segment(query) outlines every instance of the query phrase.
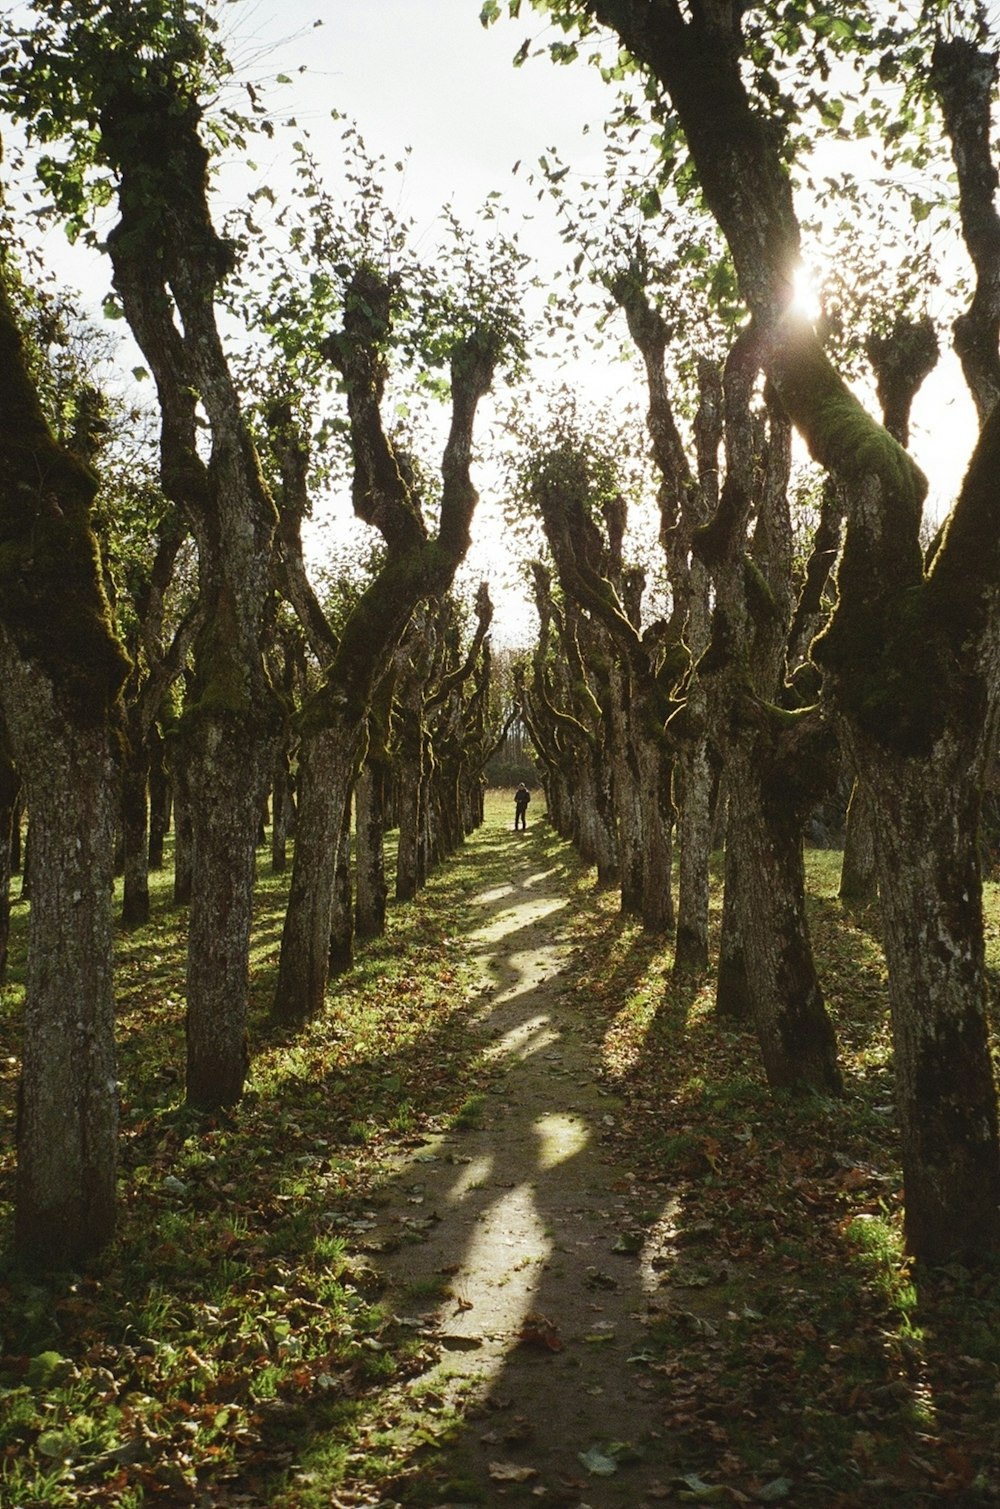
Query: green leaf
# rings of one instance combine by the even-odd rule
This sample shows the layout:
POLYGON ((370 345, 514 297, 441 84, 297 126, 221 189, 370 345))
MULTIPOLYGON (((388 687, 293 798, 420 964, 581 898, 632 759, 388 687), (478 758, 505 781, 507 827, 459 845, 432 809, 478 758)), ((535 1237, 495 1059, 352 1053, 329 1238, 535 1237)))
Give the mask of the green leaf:
POLYGON ((779 1501, 788 1497, 791 1491, 792 1485, 790 1480, 784 1477, 780 1477, 773 1480, 758 1491, 756 1496, 760 1501, 769 1503, 779 1501))
POLYGON ((28 1365, 27 1378, 29 1385, 34 1388, 45 1388, 50 1384, 58 1373, 69 1365, 68 1359, 53 1350, 46 1350, 32 1357, 28 1365))
POLYGON ((36 1443, 36 1448, 41 1455, 51 1458, 64 1458, 73 1454, 77 1444, 76 1438, 69 1430, 51 1429, 40 1434, 36 1443))
POLYGON ((705 1483, 695 1472, 684 1476, 679 1481, 686 1486, 678 1492, 678 1497, 685 1501, 708 1502, 719 1502, 727 1496, 727 1489, 721 1485, 712 1485, 705 1483))
POLYGON ((578 1453, 578 1459, 590 1474, 596 1476, 612 1476, 618 1471, 618 1463, 614 1458, 608 1455, 598 1447, 594 1446, 584 1453, 578 1453))

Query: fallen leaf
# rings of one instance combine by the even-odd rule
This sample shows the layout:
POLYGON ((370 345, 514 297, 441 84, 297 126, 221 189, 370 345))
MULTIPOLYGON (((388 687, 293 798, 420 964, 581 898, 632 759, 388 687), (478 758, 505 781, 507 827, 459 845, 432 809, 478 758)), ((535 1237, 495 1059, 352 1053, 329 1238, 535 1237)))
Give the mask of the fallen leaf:
POLYGON ((678 1482, 684 1485, 678 1493, 678 1497, 683 1500, 709 1503, 718 1502, 727 1496, 727 1489, 721 1485, 712 1485, 705 1483, 695 1472, 683 1476, 678 1482))
POLYGON ((495 1481, 522 1483, 538 1476, 538 1470, 532 1467, 509 1462, 497 1461, 489 1463, 489 1477, 495 1481))
POLYGON ((558 1332, 558 1327, 550 1320, 538 1312, 528 1312, 518 1334, 521 1342, 530 1345, 535 1345, 554 1352, 563 1350, 563 1344, 558 1332))
POLYGON ((594 1446, 584 1453, 578 1453, 578 1458, 589 1474, 596 1476, 610 1476, 618 1472, 618 1461, 613 1457, 608 1455, 598 1447, 594 1446))

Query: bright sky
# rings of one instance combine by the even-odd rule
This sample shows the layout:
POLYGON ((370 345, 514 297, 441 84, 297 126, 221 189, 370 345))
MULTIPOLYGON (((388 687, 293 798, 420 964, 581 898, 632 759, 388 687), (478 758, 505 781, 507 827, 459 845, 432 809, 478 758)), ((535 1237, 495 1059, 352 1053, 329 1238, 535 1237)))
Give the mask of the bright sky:
MULTIPOLYGON (((400 209, 430 231, 441 204, 450 199, 472 211, 496 188, 517 211, 532 217, 520 232, 523 244, 551 268, 563 264, 569 255, 555 236, 550 206, 537 203, 522 174, 510 174, 517 161, 527 170, 552 146, 577 172, 598 174, 602 158, 601 124, 613 103, 610 88, 582 61, 560 68, 539 57, 514 70, 511 58, 528 35, 542 44, 554 35, 525 3, 519 23, 502 22, 486 31, 479 23, 479 0, 289 0, 237 0, 232 52, 238 64, 249 63, 258 47, 260 73, 287 72, 295 81, 288 90, 296 120, 335 155, 339 127, 328 118, 334 107, 356 120, 370 148, 392 160, 407 146, 412 148, 400 209)), ((971 407, 956 362, 944 359, 915 404, 911 445, 931 481, 930 510, 937 516, 949 508, 967 464, 974 432, 971 407)), ((478 539, 487 543, 474 551, 473 574, 495 540, 495 520, 485 488, 478 539)), ((596 353, 591 373, 578 372, 582 384, 600 374, 606 391, 605 357, 596 353)))
MULTIPOLYGON (((613 101, 609 87, 583 62, 560 68, 539 57, 514 70, 510 60, 527 35, 545 41, 545 27, 525 3, 523 20, 483 29, 478 20, 480 0, 230 0, 224 11, 228 50, 240 77, 252 80, 262 92, 268 80, 283 72, 293 81, 267 94, 277 120, 293 115, 320 161, 337 162, 342 125, 330 118, 334 109, 356 121, 371 152, 393 161, 412 148, 398 211, 417 222, 417 246, 435 244, 434 222, 443 204, 452 199, 460 212, 471 213, 496 189, 518 214, 529 215, 519 237, 547 274, 570 257, 555 235, 551 211, 512 169, 519 160, 527 171, 552 147, 580 173, 597 172, 603 156, 601 124, 613 101)), ((913 448, 940 502, 951 499, 967 462, 971 438, 968 405, 957 369, 951 364, 927 384, 915 412, 913 448)), ((491 573, 500 636, 519 634, 524 610, 516 592, 491 570, 502 564, 495 496, 481 468, 478 479, 483 495, 467 579, 491 573)), ((280 193, 287 169, 287 145, 278 131, 269 157, 263 141, 254 147, 259 179, 280 193)), ((607 354, 598 353, 574 373, 582 386, 599 377, 607 391, 607 354)), ((92 287, 92 279, 67 271, 67 280, 92 287)), ((350 517, 350 502, 334 500, 335 511, 350 517)), ((101 293, 107 286, 107 268, 99 277, 101 293)))
MULTIPOLYGON (((478 206, 490 191, 517 192, 510 170, 518 159, 531 166, 547 147, 561 142, 581 157, 583 125, 595 127, 592 154, 600 157, 600 124, 610 98, 596 71, 585 67, 555 68, 540 60, 516 70, 510 62, 523 37, 545 29, 535 16, 518 25, 500 24, 486 31, 479 23, 479 0, 245 0, 238 0, 232 22, 232 54, 240 69, 258 53, 260 75, 282 71, 291 76, 289 112, 320 142, 326 137, 335 152, 340 130, 328 120, 333 107, 357 121, 370 148, 394 160, 407 145, 413 149, 406 185, 406 209, 420 221, 432 218, 445 201, 478 206)), ((283 97, 279 90, 273 96, 280 115, 283 97)), ((535 203, 525 190, 525 203, 535 203)))
MULTIPOLYGON (((548 207, 539 205, 524 176, 542 153, 556 146, 582 170, 599 167, 603 142, 600 128, 612 96, 594 68, 555 68, 542 58, 515 70, 512 58, 527 34, 543 35, 544 25, 532 15, 521 25, 500 24, 486 31, 479 22, 479 0, 244 0, 232 8, 230 53, 240 72, 265 78, 283 71, 294 83, 272 93, 277 118, 292 114, 321 160, 337 163, 342 125, 330 118, 334 108, 357 122, 370 152, 393 162, 411 148, 398 211, 416 222, 416 247, 435 244, 435 221, 449 200, 471 215, 497 189, 525 220, 518 231, 521 245, 551 269, 567 260, 548 207)), ((482 496, 473 529, 474 544, 462 577, 472 583, 488 575, 496 612, 494 639, 533 636, 534 622, 502 548, 498 497, 482 466, 475 476, 482 496)), ((262 180, 283 166, 262 162, 262 180)), ((337 506, 350 514, 347 500, 337 506)))

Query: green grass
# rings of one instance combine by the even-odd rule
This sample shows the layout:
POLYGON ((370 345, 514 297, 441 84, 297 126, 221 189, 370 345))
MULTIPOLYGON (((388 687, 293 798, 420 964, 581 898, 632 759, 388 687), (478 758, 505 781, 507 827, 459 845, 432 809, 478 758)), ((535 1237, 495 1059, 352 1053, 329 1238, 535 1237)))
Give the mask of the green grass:
MULTIPOLYGON (((32 1279, 0 1252, 0 1500, 20 1507, 138 1509, 243 1494, 281 1509, 319 1509, 343 1494, 415 1504, 474 1501, 475 1491, 450 1455, 468 1400, 430 1396, 418 1381, 438 1359, 437 1349, 388 1307, 368 1251, 390 1162, 418 1138, 480 1123, 492 1075, 472 1023, 477 995, 465 957, 467 933, 480 919, 470 900, 509 879, 509 823, 478 834, 411 905, 391 908, 388 935, 361 949, 354 971, 331 985, 327 1011, 293 1036, 269 1021, 287 879, 260 872, 252 965, 252 1071, 246 1098, 229 1114, 204 1119, 183 1108, 184 912, 173 907, 169 872, 154 876, 151 923, 117 939, 122 1120, 120 1232, 92 1271, 32 1279)), ((787 1479, 795 1507, 994 1503, 1000 1484, 1000 1274, 957 1270, 916 1278, 901 1251, 901 1190, 884 974, 874 917, 844 911, 835 897, 839 855, 808 855, 810 921, 823 986, 838 1029, 848 1090, 842 1101, 770 1095, 751 1037, 714 1017, 712 980, 672 981, 670 948, 650 942, 537 819, 527 835, 540 866, 560 874, 574 907, 574 957, 562 984, 588 1004, 587 1027, 606 1090, 613 1092, 615 1153, 636 1178, 650 1225, 669 1200, 676 1234, 662 1273, 668 1308, 651 1328, 643 1373, 660 1400, 663 1431, 702 1478, 740 1503, 787 1479)), ((0 994, 0 1228, 9 1244, 18 1040, 27 908, 16 904, 10 978, 0 994)), ((987 887, 989 967, 1000 975, 1000 910, 995 886, 987 887)), ((417 1309, 446 1291, 443 1278, 408 1296, 417 1309)))

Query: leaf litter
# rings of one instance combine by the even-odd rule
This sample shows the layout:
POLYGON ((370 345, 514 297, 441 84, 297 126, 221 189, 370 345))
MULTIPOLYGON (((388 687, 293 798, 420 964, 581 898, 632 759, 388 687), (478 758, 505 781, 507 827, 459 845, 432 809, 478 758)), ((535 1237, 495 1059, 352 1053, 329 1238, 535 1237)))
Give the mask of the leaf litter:
MULTIPOLYGON (((998 1274, 990 1269, 913 1274, 900 1250, 900 1183, 882 964, 874 918, 847 919, 835 898, 834 856, 809 854, 811 931, 844 1050, 845 1101, 797 1104, 767 1094, 748 1035, 713 1018, 711 982, 672 982, 669 951, 646 940, 553 837, 538 825, 522 855, 549 870, 572 904, 558 958, 548 951, 549 924, 530 921, 516 942, 523 992, 502 1010, 515 1017, 537 988, 550 1022, 567 1013, 557 1057, 507 1066, 503 1095, 483 1030, 499 1022, 468 948, 492 874, 511 882, 509 846, 486 828, 333 989, 328 1013, 293 1040, 274 1035, 266 1020, 285 882, 262 882, 255 964, 254 1077, 245 1102, 226 1117, 196 1118, 181 1105, 183 938, 162 876, 150 926, 120 940, 123 1219, 116 1247, 90 1272, 31 1283, 9 1265, 0 1270, 0 1464, 5 1501, 65 1506, 199 1505, 243 1509, 482 1501, 482 1491, 600 1509, 673 1500, 874 1509, 884 1503, 986 1505, 1000 1501, 998 1274), (472 1203, 478 1227, 525 1189, 542 1209, 538 1256, 521 1272, 516 1243, 493 1275, 500 1289, 522 1285, 516 1324, 494 1330, 459 1297, 397 1306, 389 1265, 427 1253, 441 1282, 463 1283, 476 1258, 468 1247, 436 1257, 455 1208, 472 1203), (590 1147, 544 1169, 528 1148, 545 1085, 588 1124, 590 1147), (399 1167, 452 1191, 478 1137, 492 1142, 494 1170, 448 1203, 428 1193, 400 1219, 399 1167), (628 1460, 579 1413, 586 1400, 605 1410, 628 1374, 642 1457, 628 1460), (606 1172, 565 1210, 553 1191, 594 1151, 606 1172), (563 1345, 517 1344, 530 1314, 545 1316, 563 1345), (505 1166, 505 1129, 515 1129, 516 1166, 505 1166), (490 1461, 526 1475, 504 1481, 488 1476, 490 1461), (482 1421, 510 1418, 491 1446, 482 1421), (461 1371, 486 1356, 496 1372, 461 1371)), ((0 1013, 0 1062, 16 1066, 16 1015, 25 950, 21 914, 0 1013)), ((990 970, 999 968, 996 887, 988 885, 990 970)), ((0 1111, 12 1118, 15 1073, 3 1073, 0 1111)), ((12 1158, 0 1157, 0 1201, 12 1198, 12 1158)))

